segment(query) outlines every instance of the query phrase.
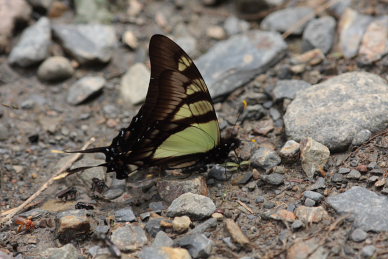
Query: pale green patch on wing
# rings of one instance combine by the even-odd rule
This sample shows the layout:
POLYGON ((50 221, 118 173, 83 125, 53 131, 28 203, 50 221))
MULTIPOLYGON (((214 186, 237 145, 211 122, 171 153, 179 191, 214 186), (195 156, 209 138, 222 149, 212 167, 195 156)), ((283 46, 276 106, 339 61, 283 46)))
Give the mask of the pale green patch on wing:
POLYGON ((198 116, 203 115, 213 110, 212 104, 205 100, 201 101, 199 101, 189 105, 189 107, 193 115, 198 116))
POLYGON ((179 59, 178 66, 178 70, 182 72, 183 71, 193 63, 191 59, 189 59, 184 56, 183 56, 179 59))
POLYGON ((176 157, 193 154, 200 153, 204 153, 212 149, 219 144, 219 126, 217 121, 210 121, 210 122, 198 124, 194 124, 191 126, 168 137, 156 150, 153 156, 156 159, 160 159, 170 157, 176 157))
POLYGON ((192 111, 191 113, 189 106, 187 104, 183 104, 185 105, 182 105, 178 111, 174 116, 173 121, 174 121, 185 118, 193 116, 192 115, 192 111))

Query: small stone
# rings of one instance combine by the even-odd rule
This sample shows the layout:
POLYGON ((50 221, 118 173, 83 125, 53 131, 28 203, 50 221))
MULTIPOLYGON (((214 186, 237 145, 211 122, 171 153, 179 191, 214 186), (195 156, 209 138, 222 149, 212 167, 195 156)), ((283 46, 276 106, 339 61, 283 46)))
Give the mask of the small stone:
POLYGON ((294 242, 289 249, 288 247, 287 254, 287 258, 294 259, 305 258, 309 258, 305 256, 307 255, 311 258, 327 258, 327 256, 314 256, 314 255, 319 249, 319 241, 315 238, 311 238, 307 240, 301 238, 294 240, 294 242))
POLYGON ((110 187, 103 195, 104 198, 109 200, 113 200, 119 197, 125 192, 126 188, 126 180, 124 179, 113 179, 112 183, 110 187))
POLYGON ((132 49, 136 49, 138 46, 138 40, 137 38, 132 31, 125 31, 122 37, 122 41, 128 46, 132 49))
POLYGON ((303 221, 302 221, 298 219, 299 220, 295 220, 291 225, 292 230, 295 231, 304 227, 304 225, 303 221))
POLYGON ((366 129, 362 129, 364 130, 360 130, 354 137, 352 141, 352 145, 357 146, 358 146, 368 141, 372 134, 371 131, 370 131, 366 129))
POLYGON ((368 246, 363 247, 361 251, 361 256, 363 256, 365 258, 373 258, 371 257, 375 254, 376 250, 376 247, 372 245, 368 245, 368 246))
POLYGON ((205 196, 191 193, 190 192, 183 194, 173 201, 167 210, 167 216, 172 217, 176 216, 187 215, 195 219, 201 219, 205 218, 210 217, 212 213, 217 209, 213 201, 209 198, 205 196))
POLYGON ((208 174, 208 175, 209 178, 213 178, 220 181, 226 181, 231 178, 230 177, 230 176, 227 169, 224 167, 220 165, 217 164, 211 168, 208 174))
POLYGON ((377 181, 376 181, 374 185, 376 186, 374 187, 381 187, 385 185, 386 183, 386 178, 382 178, 380 179, 377 181))
POLYGON ((248 31, 250 26, 250 24, 244 20, 241 20, 234 16, 230 16, 225 20, 224 24, 224 28, 228 35, 233 35, 248 31))
POLYGON ((368 183, 374 183, 379 180, 379 176, 372 176, 368 178, 368 183))
POLYGON ((149 209, 157 213, 160 213, 161 211, 166 209, 166 206, 163 201, 160 201, 156 202, 150 202, 149 205, 149 209))
POLYGON ((326 188, 326 183, 325 178, 321 177, 318 177, 318 178, 315 183, 311 186, 310 186, 309 190, 315 190, 322 189, 326 188))
POLYGON ((226 34, 223 28, 219 26, 210 26, 209 28, 208 26, 206 33, 207 31, 207 36, 214 39, 219 40, 224 39, 226 36, 226 34))
POLYGON ((371 172, 368 173, 378 175, 383 175, 384 173, 384 171, 379 168, 375 168, 369 171, 371 172))
POLYGON ((216 228, 217 224, 217 220, 214 218, 210 218, 208 219, 195 227, 195 228, 189 231, 189 234, 199 233, 203 233, 209 230, 209 229, 213 229, 216 228))
POLYGON ((317 207, 313 207, 299 206, 295 211, 297 218, 305 222, 312 223, 317 223, 323 220, 323 219, 327 219, 330 217, 329 216, 325 209, 321 206, 317 207))
POLYGON ((148 233, 152 236, 155 237, 158 232, 162 229, 161 222, 162 220, 163 222, 164 218, 151 218, 146 224, 145 228, 148 233))
POLYGON ((278 80, 278 81, 272 93, 275 100, 275 101, 279 101, 287 98, 288 99, 294 99, 296 95, 299 91, 302 91, 312 86, 308 83, 306 81, 300 80, 278 80))
POLYGON ((62 212, 58 213, 56 219, 57 226, 56 231, 56 235, 58 239, 61 243, 68 243, 72 241, 86 239, 92 231, 92 225, 95 223, 91 217, 89 217, 89 213, 84 210, 69 210, 62 212))
POLYGON ((191 221, 189 217, 187 216, 182 216, 180 217, 175 217, 172 223, 173 227, 173 230, 178 233, 182 233, 187 231, 189 228, 191 224, 191 221))
POLYGON ((311 191, 305 191, 304 193, 304 197, 307 198, 309 198, 317 202, 321 202, 319 201, 323 200, 324 196, 321 194, 317 192, 311 191))
POLYGON ((74 83, 70 88, 68 93, 67 100, 68 103, 73 105, 77 105, 82 103, 92 96, 96 94, 101 91, 107 81, 104 78, 100 77, 93 77, 89 76, 81 79, 74 83))
POLYGON ((344 178, 343 175, 336 173, 332 176, 331 180, 332 182, 337 183, 343 182, 344 178))
POLYGON ((248 185, 247 183, 245 187, 249 190, 248 191, 252 192, 256 189, 257 183, 252 181, 253 182, 249 182, 248 185))
POLYGON ((112 231, 111 239, 112 241, 120 250, 125 251, 133 251, 138 249, 144 246, 148 241, 145 231, 139 226, 129 225, 127 225, 123 227, 120 227, 112 231))
MULTIPOLYGON (((65 259, 71 259, 80 258, 81 256, 76 247, 72 244, 67 244, 59 248, 49 248, 43 252, 44 256, 41 257, 56 259, 64 258, 65 259)), ((1 255, 0 253, 0 258, 2 258, 1 255)))
POLYGON ((351 170, 352 169, 348 168, 341 167, 340 169, 339 167, 338 173, 341 174, 348 174, 351 170))
POLYGON ((198 55, 197 42, 196 38, 193 37, 189 35, 186 36, 177 38, 176 37, 175 41, 189 56, 194 57, 198 55))
POLYGON ((269 111, 269 113, 272 119, 275 121, 281 118, 281 114, 280 113, 276 108, 272 107, 271 107, 269 111))
POLYGON ((234 185, 243 185, 248 183, 252 178, 252 172, 248 171, 241 174, 239 174, 234 177, 233 176, 232 183, 234 185))
POLYGON ((182 237, 175 239, 174 244, 174 246, 182 247, 188 249, 188 250, 190 254, 193 258, 206 258, 210 256, 211 250, 213 246, 213 242, 204 235, 202 234, 189 234, 191 235, 186 235, 182 237))
POLYGON ((11 130, 10 130, 8 125, 4 124, 0 124, 0 141, 7 140, 11 135, 11 130))
POLYGON ((353 167, 357 167, 359 162, 357 159, 354 159, 350 161, 350 165, 353 167))
POLYGON ((355 229, 351 234, 351 239, 356 242, 361 242, 365 240, 367 238, 368 234, 363 230, 359 228, 355 229))
POLYGON ((351 179, 356 179, 354 180, 360 179, 361 175, 362 174, 358 171, 354 169, 352 169, 348 175, 347 174, 346 178, 351 179))
POLYGON ((99 225, 101 226, 97 226, 95 232, 98 234, 107 234, 110 229, 110 227, 106 225, 99 225))
POLYGON ((285 221, 287 222, 291 222, 295 221, 296 217, 294 213, 288 210, 282 209, 278 209, 280 210, 276 210, 276 212, 270 215, 270 218, 277 220, 285 221))
POLYGON ((152 247, 172 247, 174 243, 174 241, 163 231, 159 231, 156 235, 154 240, 152 244, 152 247))
POLYGON ((281 163, 281 158, 278 156, 276 152, 270 149, 265 147, 262 147, 257 150, 256 150, 252 156, 251 160, 253 165, 259 167, 263 168, 267 170, 272 168, 276 166, 281 163))
POLYGON ((115 220, 118 222, 131 222, 136 221, 136 217, 131 207, 127 208, 124 208, 116 211, 115 214, 115 220))
POLYGON ((316 65, 320 63, 324 60, 325 56, 324 55, 320 49, 313 49, 302 54, 292 57, 291 62, 292 64, 297 65, 303 64, 304 65, 312 65, 312 66, 316 65))
POLYGON ((231 219, 225 219, 225 225, 226 229, 231 237, 232 237, 233 241, 243 247, 251 243, 250 242, 246 235, 242 232, 241 228, 238 226, 236 222, 235 222, 231 219))
POLYGON ((220 213, 217 212, 212 214, 212 218, 216 219, 218 221, 222 221, 224 217, 224 215, 220 213))
POLYGON ((73 75, 74 71, 74 70, 69 61, 69 60, 64 57, 59 56, 55 56, 47 59, 39 66, 37 74, 39 78, 40 79, 44 81, 58 81, 63 80, 69 78, 73 75))
POLYGON ((143 259, 191 259, 191 257, 189 253, 186 249, 179 248, 165 247, 145 247, 140 253, 140 258, 143 259))
POLYGON ((334 18, 330 16, 325 16, 317 19, 313 19, 307 24, 306 28, 303 33, 303 43, 305 49, 311 49, 318 48, 325 54, 329 52, 332 47, 334 41, 335 33, 336 22, 334 18))
POLYGON ((302 166, 303 170, 309 178, 312 178, 316 172, 322 169, 328 160, 330 156, 330 152, 328 148, 320 143, 309 137, 303 140, 301 144, 301 158, 302 166))
POLYGON ((371 170, 377 168, 377 162, 370 162, 367 166, 368 169, 371 170))
POLYGON ((284 175, 277 173, 273 173, 269 175, 264 175, 260 178, 264 181, 269 184, 278 186, 284 183, 284 175))
POLYGON ((306 198, 304 204, 305 206, 310 207, 314 207, 316 204, 317 203, 313 200, 309 198, 306 198))
POLYGON ((138 104, 144 101, 148 90, 149 83, 150 73, 144 64, 140 63, 137 63, 130 67, 121 80, 121 87, 120 89, 122 98, 127 101, 131 102, 133 104, 138 104))
POLYGON ((265 201, 263 205, 263 208, 266 209, 271 209, 275 207, 276 205, 274 202, 270 201, 265 201))
POLYGON ((257 203, 263 203, 265 200, 266 199, 262 196, 258 196, 255 201, 257 203))

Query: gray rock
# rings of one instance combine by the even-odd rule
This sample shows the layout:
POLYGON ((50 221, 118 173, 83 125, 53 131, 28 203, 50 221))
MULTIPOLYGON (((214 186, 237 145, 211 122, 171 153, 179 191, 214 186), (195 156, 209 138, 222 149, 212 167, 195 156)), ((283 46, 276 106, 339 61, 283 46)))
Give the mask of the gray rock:
POLYGON ((344 178, 343 175, 339 174, 340 173, 336 173, 332 176, 331 180, 332 182, 337 183, 343 182, 344 178))
POLYGON ((220 181, 225 181, 231 178, 230 174, 226 168, 220 165, 217 164, 211 168, 208 174, 209 179, 210 178, 213 178, 220 181))
POLYGON ((342 52, 346 58, 351 58, 357 55, 362 38, 369 24, 372 20, 372 17, 365 15, 360 14, 353 10, 348 8, 343 14, 339 23, 339 46, 342 52))
POLYGON ((2 123, 0 123, 0 141, 3 141, 8 139, 11 135, 11 130, 9 129, 9 125, 2 123))
MULTIPOLYGON (((306 17, 311 15, 315 12, 312 8, 306 7, 290 7, 276 11, 265 17, 261 24, 261 28, 265 30, 269 30, 273 31, 284 32, 286 31, 306 17)), ((301 25, 292 33, 298 35, 302 33, 304 28, 309 21, 310 20, 306 20, 306 22, 301 25)))
POLYGON ((161 212, 161 211, 166 209, 166 206, 164 202, 163 201, 159 201, 157 202, 150 202, 149 204, 149 208, 150 210, 155 212, 157 213, 161 212))
POLYGON ((37 74, 39 78, 40 79, 44 81, 57 81, 66 79, 72 76, 74 72, 74 70, 69 61, 69 60, 64 57, 59 56, 55 56, 47 59, 39 66, 37 74))
POLYGON ((341 174, 346 174, 350 172, 351 170, 352 169, 348 168, 341 167, 340 169, 339 167, 338 173, 341 174))
POLYGON ((281 163, 281 158, 278 156, 276 152, 270 149, 265 147, 261 147, 253 153, 251 159, 253 166, 259 167, 263 168, 267 170, 272 168, 276 166, 281 163))
POLYGON ((188 35, 186 36, 177 38, 175 41, 190 57, 194 57, 198 55, 197 42, 197 40, 193 37, 188 35))
POLYGON ((386 128, 386 112, 388 109, 388 104, 384 100, 388 100, 388 93, 387 82, 383 79, 376 75, 364 72, 350 72, 332 78, 322 83, 313 86, 298 94, 297 96, 288 107, 284 119, 286 134, 292 139, 299 141, 308 135, 333 150, 338 150, 345 149, 352 141, 355 135, 362 129, 367 129, 373 132, 386 128))
POLYGON ((107 23, 111 22, 113 18, 113 14, 109 11, 109 1, 104 1, 84 0, 75 0, 75 9, 77 14, 76 18, 78 22, 83 23, 96 23, 100 22, 103 23, 107 23))
POLYGON ((346 177, 346 178, 350 179, 354 179, 356 180, 360 178, 361 177, 361 173, 358 170, 352 169, 346 177))
POLYGON ((305 31, 304 29, 303 38, 304 49, 307 50, 317 48, 321 49, 324 54, 328 53, 332 47, 334 40, 335 34, 336 22, 334 18, 330 16, 325 16, 317 19, 311 20, 307 25, 305 31))
POLYGON ((174 243, 174 241, 163 231, 159 231, 156 235, 154 240, 152 244, 152 247, 172 247, 174 243))
POLYGON ((293 231, 294 229, 294 231, 302 228, 303 226, 304 228, 304 224, 303 221, 299 220, 295 220, 292 224, 291 227, 293 231))
MULTIPOLYGON (((82 171, 82 173, 77 174, 77 179, 73 179, 81 185, 85 185, 86 184, 89 189, 92 187, 93 180, 91 179, 96 178, 104 181, 106 176, 106 169, 102 167, 94 167, 82 171)), ((72 165, 71 169, 74 169, 80 167, 94 166, 105 162, 104 160, 94 159, 90 157, 84 157, 84 158, 76 162, 72 165)))
POLYGON ((269 184, 274 185, 280 185, 284 183, 284 176, 282 174, 276 173, 271 173, 273 174, 266 175, 262 175, 261 178, 264 181, 269 184))
POLYGON ((210 229, 215 228, 217 225, 217 219, 215 218, 210 218, 198 225, 193 229, 188 232, 190 234, 199 233, 203 233, 209 230, 210 229))
POLYGON ((314 174, 323 168, 328 160, 330 156, 330 152, 328 148, 310 137, 302 141, 301 146, 301 161, 303 170, 309 178, 313 178, 314 174))
POLYGON ((326 184, 325 179, 326 178, 320 177, 319 176, 315 183, 308 188, 310 190, 314 190, 326 188, 326 184))
POLYGON ((242 117, 243 120, 260 120, 266 113, 266 111, 262 105, 258 104, 254 105, 252 105, 247 107, 244 111, 242 117))
POLYGON ((293 140, 288 140, 284 145, 279 152, 279 155, 283 158, 287 159, 288 160, 295 159, 298 155, 300 151, 300 144, 297 142, 293 140))
POLYGON ((107 225, 101 225, 97 226, 95 230, 96 234, 100 235, 103 234, 107 234, 110 229, 111 228, 107 225))
POLYGON ((306 198, 304 204, 305 206, 310 207, 314 207, 316 204, 317 203, 313 200, 309 198, 306 198))
POLYGON ((388 214, 388 198, 377 194, 363 187, 354 186, 349 190, 341 194, 329 196, 326 201, 339 213, 351 213, 354 218, 354 226, 362 229, 365 231, 372 231, 379 232, 388 230, 388 218, 384 216, 388 214))
POLYGON ((50 22, 48 18, 42 16, 39 21, 25 30, 16 46, 12 50, 9 56, 9 63, 17 65, 23 67, 27 67, 35 64, 43 60, 48 56, 49 52, 49 47, 51 43, 51 37, 50 22))
POLYGON ((342 1, 337 1, 335 4, 330 6, 329 9, 331 11, 338 17, 341 17, 344 12, 347 8, 351 6, 352 2, 352 0, 340 0, 342 1))
POLYGON ((191 235, 186 235, 180 238, 178 238, 174 241, 174 245, 180 247, 187 248, 190 254, 193 258, 206 258, 210 256, 211 250, 213 245, 213 241, 212 241, 202 234, 189 234, 191 235))
POLYGON ((176 259, 174 258, 191 259, 190 255, 186 249, 179 248, 163 247, 145 247, 141 252, 139 256, 140 256, 141 259, 176 259))
POLYGON ((272 107, 271 107, 269 111, 269 114, 274 121, 275 121, 281 118, 281 114, 280 113, 276 108, 272 107))
POLYGON ((110 200, 116 199, 124 193, 126 189, 126 179, 122 179, 122 180, 114 178, 112 182, 112 184, 109 188, 103 195, 104 198, 110 200))
POLYGON ((356 242, 361 242, 365 240, 367 238, 368 234, 363 230, 359 228, 356 228, 351 234, 350 236, 353 241, 356 242))
POLYGON ((106 25, 94 24, 72 25, 66 25, 62 24, 60 25, 53 25, 52 29, 55 35, 60 41, 65 49, 81 64, 107 63, 112 58, 112 51, 117 42, 116 36, 113 27, 106 25))
POLYGON ((257 203, 263 203, 265 200, 264 196, 258 196, 255 201, 257 203))
POLYGON ((56 217, 56 236, 61 243, 67 243, 78 240, 79 241, 87 238, 91 234, 93 226, 97 224, 91 216, 90 212, 85 210, 68 210, 58 213, 56 217))
POLYGON ((366 129, 363 129, 356 133, 352 141, 352 145, 357 146, 362 144, 369 140, 372 134, 371 131, 370 131, 366 129))
POLYGON ((148 241, 145 231, 139 226, 127 225, 128 226, 120 227, 112 231, 111 240, 120 250, 125 251, 133 251, 138 249, 144 246, 148 241))
POLYGON ((129 208, 118 209, 120 210, 115 211, 115 218, 117 222, 131 222, 136 221, 136 217, 131 207, 127 207, 129 208))
POLYGON ((204 55, 199 58, 195 62, 206 82, 212 97, 217 98, 230 92, 247 82, 256 75, 263 72, 269 67, 277 63, 284 55, 287 49, 287 45, 278 33, 253 30, 243 34, 233 36, 229 39, 218 43, 214 46, 204 55), (223 63, 218 61, 223 59, 223 63))
POLYGON ((151 218, 146 224, 145 228, 148 233, 152 236, 155 237, 160 230, 161 232, 161 226, 160 222, 163 220, 166 220, 163 218, 151 218))
POLYGON ((136 63, 128 69, 128 70, 124 75, 121 80, 121 85, 120 89, 122 98, 127 101, 131 102, 133 104, 138 104, 144 101, 146 96, 149 84, 150 76, 150 72, 143 63, 136 63))
POLYGON ((210 217, 212 213, 217 209, 213 201, 208 197, 202 195, 194 194, 189 192, 181 195, 173 201, 167 210, 167 216, 172 217, 186 215, 194 219, 201 219, 205 218, 210 217))
POLYGON ((56 259, 77 259, 81 257, 81 255, 73 244, 67 244, 59 248, 49 248, 45 251, 43 252, 45 258, 56 259))
POLYGON ((321 194, 317 192, 311 191, 305 191, 304 193, 304 197, 307 198, 309 198, 315 201, 319 202, 323 200, 324 196, 321 194))
POLYGON ((310 87, 312 85, 302 80, 278 80, 278 81, 273 91, 273 96, 276 102, 286 98, 289 99, 294 99, 297 93, 297 92, 302 91, 310 87))
POLYGON ((88 76, 90 77, 85 77, 77 81, 70 87, 67 98, 67 101, 69 104, 76 105, 80 104, 87 100, 90 97, 96 94, 103 89, 104 86, 106 82, 104 78, 100 77, 96 77, 88 76))
POLYGON ((364 258, 371 258, 374 254, 376 251, 376 247, 372 245, 368 245, 368 246, 363 247, 361 251, 361 256, 364 258))
POLYGON ((266 209, 271 209, 277 206, 276 205, 274 202, 270 201, 265 201, 263 205, 263 208, 266 209))
POLYGON ((250 26, 249 23, 244 20, 241 20, 234 16, 230 16, 225 20, 224 24, 224 28, 228 35, 234 35, 240 33, 242 33, 248 31, 250 26))

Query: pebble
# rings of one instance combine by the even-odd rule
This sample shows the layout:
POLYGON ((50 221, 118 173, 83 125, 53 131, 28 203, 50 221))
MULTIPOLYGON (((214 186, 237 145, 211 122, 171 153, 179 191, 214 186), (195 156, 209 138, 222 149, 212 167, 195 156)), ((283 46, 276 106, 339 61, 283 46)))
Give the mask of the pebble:
POLYGON ((235 221, 231 219, 225 219, 225 227, 232 239, 232 240, 240 246, 243 247, 244 247, 251 243, 250 242, 247 236, 243 233, 241 229, 235 221))
POLYGON ((313 178, 314 174, 318 171, 322 169, 328 160, 330 156, 330 152, 328 148, 322 144, 309 137, 301 142, 301 161, 303 170, 309 178, 313 178))
POLYGON ((43 62, 39 67, 37 72, 38 78, 44 81, 58 81, 63 80, 69 78, 73 75, 74 71, 74 70, 69 61, 69 60, 64 57, 58 56, 53 56, 55 57, 50 57, 43 62))
POLYGON ((221 27, 216 25, 212 25, 214 26, 211 26, 206 29, 206 33, 209 38, 212 38, 217 40, 221 40, 225 38, 226 37, 226 33, 224 29, 221 27))
POLYGON ((304 205, 308 207, 314 207, 316 205, 316 201, 313 200, 309 198, 306 198, 304 202, 304 205))
POLYGON ((263 203, 265 200, 264 196, 258 196, 255 200, 256 203, 263 203))
POLYGON ((191 221, 189 217, 187 216, 182 216, 180 217, 175 217, 172 223, 173 227, 173 230, 178 233, 182 233, 186 232, 189 228, 191 224, 191 221))
POLYGON ((388 223, 383 215, 388 215, 388 200, 385 195, 380 195, 363 187, 355 186, 350 189, 340 194, 338 194, 329 196, 326 200, 330 206, 334 208, 337 213, 350 213, 354 215, 354 226, 362 229, 365 231, 370 231, 379 232, 388 230, 388 223))
POLYGON ((356 179, 354 180, 360 179, 361 175, 362 174, 358 171, 354 169, 352 169, 346 177, 348 179, 356 179))
POLYGON ((366 129, 362 129, 364 130, 361 130, 357 133, 355 135, 352 141, 352 145, 357 146, 361 145, 367 141, 368 141, 372 134, 370 130, 366 129))
POLYGON ((109 232, 110 228, 108 225, 101 225, 97 226, 95 230, 96 234, 100 235, 103 234, 107 234, 109 232))
POLYGON ((185 248, 187 249, 192 257, 193 258, 206 258, 210 256, 213 245, 213 241, 209 239, 203 234, 191 234, 180 237, 174 240, 174 246, 185 248))
POLYGON ((343 175, 339 174, 340 173, 336 173, 332 176, 331 181, 335 183, 339 183, 343 182, 344 178, 343 175))
POLYGON ((296 218, 294 213, 288 210, 283 209, 279 209, 275 211, 275 213, 270 214, 270 218, 277 220, 279 220, 285 222, 291 222, 295 221, 296 218))
POLYGON ((271 201, 265 201, 263 205, 263 208, 266 209, 271 209, 275 207, 276 205, 277 204, 271 201))
POLYGON ((205 196, 191 193, 190 192, 181 195, 173 201, 167 210, 167 216, 172 217, 186 215, 194 219, 201 219, 205 218, 210 217, 212 213, 217 209, 213 201, 209 198, 205 196))
POLYGON ((346 174, 350 172, 351 170, 352 169, 348 168, 341 167, 340 169, 339 167, 338 173, 341 174, 346 174))
POLYGON ((304 225, 303 221, 302 221, 298 219, 299 220, 295 220, 291 225, 292 230, 295 231, 300 229, 304 227, 304 225))
POLYGON ((233 176, 232 183, 234 185, 244 185, 248 183, 252 178, 253 177, 253 173, 250 171, 239 174, 234 177, 233 176))
POLYGON ((179 248, 165 247, 145 247, 140 253, 140 258, 143 259, 191 259, 191 257, 189 253, 186 249, 179 248))
POLYGON ((164 202, 162 201, 158 201, 156 202, 150 202, 149 205, 149 209, 157 213, 160 213, 161 211, 166 209, 167 208, 164 202))
POLYGON ((162 218, 150 218, 146 224, 145 228, 148 233, 152 236, 155 237, 160 230, 162 229, 161 222, 162 221, 165 219, 161 217, 162 218))
POLYGON ((48 18, 42 17, 33 25, 28 28, 23 32, 21 37, 19 41, 13 49, 9 55, 9 63, 23 67, 27 67, 38 63, 46 58, 49 54, 49 49, 51 42, 51 37, 50 22, 48 18))
POLYGON ((106 63, 110 61, 112 57, 112 50, 116 47, 117 41, 115 31, 113 27, 109 25, 93 24, 81 24, 77 25, 67 24, 56 24, 52 26, 53 33, 58 39, 63 47, 69 53, 82 65, 86 65, 100 63, 106 63))
POLYGON ((376 247, 372 245, 368 245, 368 246, 363 247, 361 251, 361 256, 365 258, 372 258, 372 257, 375 253, 377 249, 376 248, 376 247))
POLYGON ((0 125, 0 141, 3 141, 8 139, 11 135, 11 130, 9 129, 9 125, 2 123, 0 125))
POLYGON ((299 80, 293 79, 291 80, 278 80, 278 81, 272 93, 275 100, 275 101, 279 101, 284 99, 286 98, 291 100, 295 98, 296 94, 300 91, 302 91, 312 86, 308 83, 302 80, 299 80))
POLYGON ((338 28, 339 32, 339 47, 343 54, 347 58, 352 58, 356 56, 358 52, 361 41, 368 26, 372 20, 372 17, 365 15, 360 14, 353 10, 348 7, 342 15, 339 24, 338 28))
POLYGON ((104 198, 109 200, 113 200, 119 197, 125 192, 126 188, 126 181, 125 179, 119 180, 121 179, 113 179, 112 182, 111 186, 109 188, 103 195, 104 198))
POLYGON ((67 101, 69 104, 76 105, 80 104, 87 100, 87 99, 101 91, 106 83, 105 79, 101 77, 95 77, 89 76, 81 79, 75 82, 69 89, 67 97, 67 101))
POLYGON ((348 147, 356 133, 363 129, 367 129, 373 132, 379 128, 383 128, 383 118, 388 108, 388 104, 382 101, 386 95, 388 99, 388 90, 386 86, 386 81, 377 75, 360 71, 358 72, 350 72, 335 76, 319 84, 313 86, 299 93, 293 101, 288 107, 284 119, 285 127, 288 138, 299 141, 307 136, 309 136, 333 150, 340 150, 348 147), (365 105, 372 105, 369 109, 365 109, 365 105), (338 89, 341 89, 341 95, 338 95, 338 89), (382 99, 374 97, 379 95, 382 99), (364 123, 358 123, 361 119, 364 123), (336 113, 336 117, 331 115, 336 113))
POLYGON ((213 178, 219 181, 228 181, 226 180, 230 179, 230 174, 226 168, 218 164, 217 164, 211 168, 208 174, 209 179, 210 178, 213 178))
MULTIPOLYGON (((80 258, 81 256, 76 247, 72 244, 67 244, 63 246, 58 248, 49 248, 44 251, 43 250, 43 255, 42 257, 55 259, 60 258, 71 259, 80 258)), ((0 253, 0 257, 2 258, 1 255, 0 253)))
POLYGON ((75 1, 74 6, 75 4, 76 17, 77 21, 81 23, 107 23, 112 22, 113 16, 113 15, 109 10, 109 3, 105 1, 75 1))
POLYGON ((172 247, 174 243, 174 241, 163 231, 159 231, 156 235, 153 241, 152 246, 153 247, 172 247))
POLYGON ((266 32, 258 30, 252 30, 245 33, 233 36, 226 40, 221 41, 217 43, 205 54, 201 56, 196 60, 196 64, 204 79, 209 89, 210 93, 213 98, 219 97, 231 92, 247 82, 270 64, 276 64, 285 54, 287 49, 287 45, 279 34, 275 32, 266 32), (220 64, 219 60, 224 60, 220 64))
POLYGON ((216 212, 212 214, 212 218, 216 219, 218 221, 222 221, 224 219, 224 215, 220 213, 216 212))
POLYGON ((288 161, 292 161, 296 159, 298 157, 300 150, 300 144, 297 142, 293 140, 288 140, 279 151, 279 155, 283 158, 288 161))
MULTIPOLYGON (((320 49, 315 49, 302 53, 304 54, 297 55, 292 57, 291 59, 291 63, 295 65, 304 65, 302 66, 309 65, 313 66, 322 62, 325 58, 324 54, 323 53, 320 49)), ((306 75, 310 75, 307 73, 319 73, 319 71, 313 72, 315 71, 310 71, 312 72, 305 73, 303 77, 305 80, 311 83, 312 80, 306 80, 306 75)), ((299 71, 301 72, 305 71, 304 70, 304 68, 303 71, 299 71)))
POLYGON ((111 240, 120 250, 125 251, 133 251, 138 249, 144 246, 148 241, 145 231, 139 226, 131 225, 125 225, 127 226, 119 227, 112 231, 111 240))
POLYGON ((253 166, 259 167, 267 170, 272 168, 280 164, 281 160, 281 159, 278 154, 274 151, 270 149, 265 147, 261 147, 253 153, 251 159, 253 166))
MULTIPOLYGON (((78 182, 81 185, 87 186, 91 189, 93 182, 93 178, 96 178, 104 181, 106 176, 106 170, 102 167, 91 167, 93 168, 86 169, 80 174, 79 175, 74 181, 78 182)), ((101 159, 95 159, 91 157, 85 157, 75 162, 71 167, 71 169, 82 167, 93 166, 104 163, 105 161, 101 159)))
MULTIPOLYGON (((203 233, 209 230, 210 229, 214 229, 217 225, 217 221, 219 221, 219 218, 214 218, 214 214, 220 214, 218 213, 213 213, 212 216, 212 218, 207 219, 207 220, 199 224, 193 229, 189 231, 190 234, 197 233, 203 233)), ((222 213, 221 215, 223 216, 222 213)), ((221 219, 222 221, 222 218, 221 219)))
POLYGON ((367 166, 368 169, 371 170, 377 168, 377 163, 375 162, 370 162, 367 166))
POLYGON ((309 187, 309 190, 315 190, 322 189, 326 188, 326 183, 325 178, 321 177, 318 177, 315 183, 309 187))
POLYGON ((291 259, 308 258, 306 255, 309 255, 310 258, 327 258, 327 255, 320 254, 320 247, 319 241, 315 238, 311 238, 306 240, 304 239, 297 239, 287 250, 287 258, 291 259))
POLYGON ((303 33, 303 39, 304 49, 308 50, 316 48, 320 49, 325 55, 329 52, 334 42, 335 32, 336 26, 336 22, 334 18, 330 16, 325 16, 315 19, 311 20, 307 25, 303 33))
POLYGON ((313 223, 317 223, 325 219, 326 219, 330 218, 326 210, 321 206, 315 207, 299 206, 295 211, 295 215, 296 215, 298 219, 302 220, 304 222, 313 223))
POLYGON ((127 207, 129 208, 118 209, 120 210, 115 211, 115 220, 118 222, 132 222, 136 221, 136 217, 131 207, 127 207))
POLYGON ((280 113, 276 108, 272 107, 271 107, 269 111, 269 114, 274 121, 275 121, 281 118, 281 114, 280 113))
POLYGON ((131 31, 125 31, 122 37, 122 41, 129 47, 132 49, 136 49, 138 46, 139 45, 138 40, 134 33, 131 31))
POLYGON ((90 234, 92 230, 92 226, 96 223, 90 215, 90 213, 85 210, 67 210, 57 214, 56 219, 57 224, 56 231, 56 236, 61 243, 68 243, 72 241, 86 239, 90 234))
POLYGON ((209 192, 204 176, 194 176, 189 178, 181 179, 162 179, 157 182, 157 189, 159 194, 162 199, 168 203, 170 203, 175 199, 185 193, 189 192, 206 196, 210 193, 209 192))
POLYGON ((353 230, 350 236, 353 241, 356 242, 361 242, 365 240, 368 236, 368 234, 363 230, 359 228, 355 228, 357 229, 353 230))
POLYGON ((262 175, 261 178, 264 181, 269 184, 277 186, 282 185, 284 182, 284 176, 283 174, 275 173, 271 173, 273 174, 266 175, 262 175))
POLYGON ((149 84, 150 72, 143 63, 136 63, 128 69, 121 79, 121 85, 120 90, 121 96, 124 100, 129 102, 133 104, 138 104, 144 101, 147 93, 149 84))
POLYGON ((305 191, 304 193, 304 197, 307 198, 309 198, 317 202, 319 202, 323 200, 324 196, 321 194, 317 192, 311 191, 305 191))
POLYGON ((386 178, 383 178, 379 179, 379 180, 375 182, 374 186, 377 187, 381 187, 385 185, 386 183, 386 178))
POLYGON ((229 16, 225 21, 224 24, 224 28, 227 34, 229 35, 233 35, 245 32, 249 30, 250 25, 247 21, 236 18, 238 17, 233 16, 229 16))
POLYGON ((266 111, 262 105, 256 104, 257 105, 252 105, 247 107, 244 111, 242 117, 245 120, 252 120, 256 121, 262 118, 266 113, 266 111))
MULTIPOLYGON (((308 16, 313 17, 312 15, 314 11, 312 8, 306 7, 292 7, 283 9, 274 12, 269 15, 267 15, 261 23, 261 28, 265 30, 284 32, 286 31, 306 17, 308 16)), ((303 32, 304 28, 309 21, 307 19, 304 23, 294 30, 292 34, 299 35, 303 32)))

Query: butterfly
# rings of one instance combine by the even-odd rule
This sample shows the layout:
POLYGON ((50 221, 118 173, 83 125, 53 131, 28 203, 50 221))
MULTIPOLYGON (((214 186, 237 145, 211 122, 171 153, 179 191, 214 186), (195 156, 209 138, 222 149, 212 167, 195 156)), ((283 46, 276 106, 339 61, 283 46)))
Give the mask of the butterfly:
POLYGON ((78 151, 68 151, 72 153, 89 153, 102 152, 106 157, 106 163, 97 166, 106 166, 108 172, 116 172, 116 179, 124 179, 132 172, 154 166, 169 169, 187 168, 200 164, 204 165, 212 162, 221 163, 226 159, 230 151, 235 149, 239 144, 239 140, 233 137, 221 139, 220 129, 212 100, 205 82, 193 61, 175 42, 165 36, 156 34, 151 37, 149 48, 149 53, 151 68, 151 76, 145 101, 138 113, 132 120, 127 128, 122 128, 109 146, 99 147, 78 151))

